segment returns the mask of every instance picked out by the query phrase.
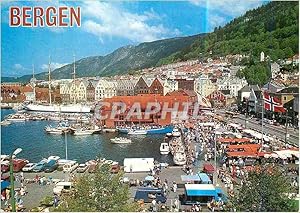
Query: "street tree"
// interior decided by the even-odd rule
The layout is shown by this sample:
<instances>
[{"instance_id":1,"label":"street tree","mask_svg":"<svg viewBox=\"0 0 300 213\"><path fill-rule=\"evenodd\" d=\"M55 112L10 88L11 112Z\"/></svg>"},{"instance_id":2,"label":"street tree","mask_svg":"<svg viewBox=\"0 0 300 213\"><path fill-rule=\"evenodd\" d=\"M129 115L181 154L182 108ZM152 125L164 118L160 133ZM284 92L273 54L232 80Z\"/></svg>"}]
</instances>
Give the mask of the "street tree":
<instances>
[{"instance_id":1,"label":"street tree","mask_svg":"<svg viewBox=\"0 0 300 213\"><path fill-rule=\"evenodd\" d=\"M298 208L292 194L292 190L289 178L282 169L276 166L272 166L263 166L258 170L250 172L246 181L243 185L238 191L233 200L233 204L234 208L238 211L263 212L271 211L274 212L298 211Z\"/></svg>"},{"instance_id":2,"label":"street tree","mask_svg":"<svg viewBox=\"0 0 300 213\"><path fill-rule=\"evenodd\" d=\"M129 187L120 181L123 175L121 172L117 174L110 174L110 165L103 165L98 168L94 174L85 174L75 180L74 186L70 193L64 194L61 198L60 204L54 211L60 211L83 212L87 211L98 212L107 212L105 211L114 212L129 212L138 211L139 209L137 203L129 202L130 196L129 191Z\"/></svg>"}]
</instances>

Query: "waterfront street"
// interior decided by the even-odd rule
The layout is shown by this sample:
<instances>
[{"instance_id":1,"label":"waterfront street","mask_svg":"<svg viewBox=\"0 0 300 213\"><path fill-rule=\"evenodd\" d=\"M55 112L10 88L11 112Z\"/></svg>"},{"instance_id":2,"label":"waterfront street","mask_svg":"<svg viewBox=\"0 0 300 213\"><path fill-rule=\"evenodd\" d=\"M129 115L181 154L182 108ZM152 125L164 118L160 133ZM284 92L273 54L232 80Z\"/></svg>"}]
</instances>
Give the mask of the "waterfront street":
<instances>
[{"instance_id":1,"label":"waterfront street","mask_svg":"<svg viewBox=\"0 0 300 213\"><path fill-rule=\"evenodd\" d=\"M245 126L245 122L247 121L246 128L250 128L258 131L261 132L262 128L262 126L260 122L255 117L253 118L249 117L245 118L245 115L239 114L238 115L233 117L234 118L227 119L228 122L231 122L239 124ZM270 134L272 137L275 136L283 141L285 140L285 126L279 125L281 126L277 126L266 123L264 123L264 127L263 125L265 135L266 134ZM291 128L293 127L289 127L287 128L287 132L289 135L288 139L287 137L287 142L292 144L298 146L299 142L299 129ZM217 113L225 115L225 111L223 110L217 110L216 113Z\"/></svg>"}]
</instances>

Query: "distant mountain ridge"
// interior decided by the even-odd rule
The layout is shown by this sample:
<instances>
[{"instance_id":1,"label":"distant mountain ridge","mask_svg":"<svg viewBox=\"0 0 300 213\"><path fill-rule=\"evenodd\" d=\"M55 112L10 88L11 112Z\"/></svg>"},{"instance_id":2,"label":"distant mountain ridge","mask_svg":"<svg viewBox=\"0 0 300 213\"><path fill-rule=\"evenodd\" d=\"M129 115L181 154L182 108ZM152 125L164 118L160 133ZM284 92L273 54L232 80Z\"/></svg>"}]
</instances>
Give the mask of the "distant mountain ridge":
<instances>
[{"instance_id":1,"label":"distant mountain ridge","mask_svg":"<svg viewBox=\"0 0 300 213\"><path fill-rule=\"evenodd\" d=\"M119 48L105 56L94 56L83 58L75 62L76 70L76 76L79 77L108 76L112 76L118 74L125 74L131 71L155 66L161 58L163 58L191 45L196 39L206 35L204 34L195 35L186 37L179 37L149 42L140 43L136 46L130 45ZM56 69L51 72L51 78L54 79L71 78L71 74L73 71L74 63ZM19 78L3 78L2 81L7 80L26 82L30 80L31 75L26 75ZM35 75L36 79L47 79L47 72L43 72Z\"/></svg>"}]
</instances>

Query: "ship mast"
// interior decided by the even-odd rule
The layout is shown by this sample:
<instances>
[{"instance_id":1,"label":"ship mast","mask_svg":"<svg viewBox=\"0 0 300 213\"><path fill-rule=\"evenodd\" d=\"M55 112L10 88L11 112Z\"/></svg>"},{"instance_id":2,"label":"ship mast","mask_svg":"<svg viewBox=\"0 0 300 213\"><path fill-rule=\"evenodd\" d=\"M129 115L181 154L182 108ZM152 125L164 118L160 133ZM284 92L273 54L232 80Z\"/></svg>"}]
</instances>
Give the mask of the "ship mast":
<instances>
[{"instance_id":1,"label":"ship mast","mask_svg":"<svg viewBox=\"0 0 300 213\"><path fill-rule=\"evenodd\" d=\"M73 82L75 87L76 83L75 81L76 77L76 73L75 60L75 54L73 54L73 61L74 59L73 66L74 64L73 71L72 75L73 73ZM74 96L73 100L75 105L76 102L76 98L74 94Z\"/></svg>"},{"instance_id":2,"label":"ship mast","mask_svg":"<svg viewBox=\"0 0 300 213\"><path fill-rule=\"evenodd\" d=\"M36 96L35 83L34 69L34 63L33 65L33 78L32 76L33 80L33 85L32 83L34 96L34 101L36 101Z\"/></svg>"},{"instance_id":3,"label":"ship mast","mask_svg":"<svg viewBox=\"0 0 300 213\"><path fill-rule=\"evenodd\" d=\"M74 62L73 65L74 63L73 72L73 78L75 84L76 73L75 66L75 54L73 54L73 58Z\"/></svg>"},{"instance_id":4,"label":"ship mast","mask_svg":"<svg viewBox=\"0 0 300 213\"><path fill-rule=\"evenodd\" d=\"M51 96L51 69L50 64L51 66L50 61L51 57L49 56L48 72L48 81L49 95L49 103L51 104L52 103Z\"/></svg>"}]
</instances>

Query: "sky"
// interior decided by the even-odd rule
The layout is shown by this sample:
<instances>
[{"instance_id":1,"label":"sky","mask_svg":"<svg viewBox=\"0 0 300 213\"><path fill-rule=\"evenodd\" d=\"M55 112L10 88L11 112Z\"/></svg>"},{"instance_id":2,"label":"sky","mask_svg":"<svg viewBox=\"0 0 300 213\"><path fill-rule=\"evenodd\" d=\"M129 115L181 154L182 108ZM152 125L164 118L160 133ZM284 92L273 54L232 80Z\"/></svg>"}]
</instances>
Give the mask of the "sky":
<instances>
[{"instance_id":1,"label":"sky","mask_svg":"<svg viewBox=\"0 0 300 213\"><path fill-rule=\"evenodd\" d=\"M13 2L4 0L1 4L1 73L2 77L15 77L27 74L32 74L33 65L36 74L47 70L49 58L51 55L51 65L52 69L58 68L66 64L73 62L73 55L75 54L76 60L90 56L106 55L112 52L118 48L127 45L136 45L143 42L148 42L166 38L186 36L202 33L211 32L217 26L223 26L231 20L244 14L247 10L259 7L266 2L258 0L221 0L159 1L57 1L19 1ZM65 28L40 28L9 27L9 6L40 6L44 7L51 6L81 6L81 27Z\"/></svg>"}]
</instances>

